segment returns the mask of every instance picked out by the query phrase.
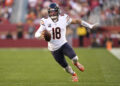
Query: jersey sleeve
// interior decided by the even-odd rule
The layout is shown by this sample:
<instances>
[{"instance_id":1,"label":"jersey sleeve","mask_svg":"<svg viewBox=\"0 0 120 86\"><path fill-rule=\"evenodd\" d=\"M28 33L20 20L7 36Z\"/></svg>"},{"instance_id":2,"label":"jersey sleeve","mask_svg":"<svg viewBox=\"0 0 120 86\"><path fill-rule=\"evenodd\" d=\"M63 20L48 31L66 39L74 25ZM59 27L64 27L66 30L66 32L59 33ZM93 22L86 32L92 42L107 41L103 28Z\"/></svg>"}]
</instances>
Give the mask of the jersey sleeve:
<instances>
[{"instance_id":1,"label":"jersey sleeve","mask_svg":"<svg viewBox=\"0 0 120 86\"><path fill-rule=\"evenodd\" d=\"M36 32L35 34L35 38L39 38L40 37L43 30L45 30L45 23L43 22L45 22L42 18L40 21L40 26Z\"/></svg>"},{"instance_id":2,"label":"jersey sleeve","mask_svg":"<svg viewBox=\"0 0 120 86\"><path fill-rule=\"evenodd\" d=\"M72 18L66 14L64 14L65 19L66 23L66 25L68 25L72 22Z\"/></svg>"}]
</instances>

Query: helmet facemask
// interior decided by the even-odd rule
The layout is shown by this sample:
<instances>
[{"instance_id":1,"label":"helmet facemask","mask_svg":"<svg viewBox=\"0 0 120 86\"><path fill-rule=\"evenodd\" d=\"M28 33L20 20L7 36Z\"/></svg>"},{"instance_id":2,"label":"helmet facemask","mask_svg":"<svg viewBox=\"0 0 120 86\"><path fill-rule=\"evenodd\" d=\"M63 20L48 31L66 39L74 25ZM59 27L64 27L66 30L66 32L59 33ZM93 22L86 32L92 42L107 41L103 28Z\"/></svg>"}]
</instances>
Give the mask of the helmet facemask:
<instances>
[{"instance_id":1,"label":"helmet facemask","mask_svg":"<svg viewBox=\"0 0 120 86\"><path fill-rule=\"evenodd\" d=\"M58 20L59 13L59 9L56 5L55 7L52 8L51 6L48 10L48 13L49 17L54 21L52 22L57 22Z\"/></svg>"}]
</instances>

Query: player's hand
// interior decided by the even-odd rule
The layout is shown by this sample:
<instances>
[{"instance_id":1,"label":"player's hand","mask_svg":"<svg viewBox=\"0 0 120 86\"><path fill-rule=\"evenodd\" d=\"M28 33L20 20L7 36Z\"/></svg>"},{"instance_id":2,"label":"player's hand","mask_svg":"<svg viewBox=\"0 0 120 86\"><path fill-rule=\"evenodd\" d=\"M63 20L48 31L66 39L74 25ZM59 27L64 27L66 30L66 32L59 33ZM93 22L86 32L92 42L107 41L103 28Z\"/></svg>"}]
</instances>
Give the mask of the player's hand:
<instances>
[{"instance_id":1,"label":"player's hand","mask_svg":"<svg viewBox=\"0 0 120 86\"><path fill-rule=\"evenodd\" d=\"M45 31L42 31L40 38L43 39L44 39L44 35Z\"/></svg>"},{"instance_id":2,"label":"player's hand","mask_svg":"<svg viewBox=\"0 0 120 86\"><path fill-rule=\"evenodd\" d=\"M96 29L99 25L99 23L96 23L92 25L91 29Z\"/></svg>"},{"instance_id":3,"label":"player's hand","mask_svg":"<svg viewBox=\"0 0 120 86\"><path fill-rule=\"evenodd\" d=\"M43 31L42 31L41 35L41 39L43 39L48 42L51 40L51 35L49 31L45 30Z\"/></svg>"}]
</instances>

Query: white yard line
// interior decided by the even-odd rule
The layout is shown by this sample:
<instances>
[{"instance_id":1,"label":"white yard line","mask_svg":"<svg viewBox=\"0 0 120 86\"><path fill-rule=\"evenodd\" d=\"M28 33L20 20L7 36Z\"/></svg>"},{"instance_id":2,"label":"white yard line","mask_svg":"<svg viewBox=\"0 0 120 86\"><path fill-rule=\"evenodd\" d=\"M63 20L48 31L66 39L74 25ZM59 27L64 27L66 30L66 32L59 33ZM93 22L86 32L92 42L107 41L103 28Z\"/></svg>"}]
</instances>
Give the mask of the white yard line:
<instances>
[{"instance_id":1,"label":"white yard line","mask_svg":"<svg viewBox=\"0 0 120 86\"><path fill-rule=\"evenodd\" d=\"M117 58L120 60L120 48L113 48L110 52Z\"/></svg>"}]
</instances>

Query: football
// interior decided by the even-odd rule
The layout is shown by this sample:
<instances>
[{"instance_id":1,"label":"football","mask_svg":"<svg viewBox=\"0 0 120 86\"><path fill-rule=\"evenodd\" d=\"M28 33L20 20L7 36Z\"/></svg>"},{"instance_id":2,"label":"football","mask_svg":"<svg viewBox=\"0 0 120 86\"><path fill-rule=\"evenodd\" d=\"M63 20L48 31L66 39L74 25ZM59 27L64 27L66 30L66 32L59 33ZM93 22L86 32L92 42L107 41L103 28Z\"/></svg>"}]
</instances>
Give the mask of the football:
<instances>
[{"instance_id":1,"label":"football","mask_svg":"<svg viewBox=\"0 0 120 86\"><path fill-rule=\"evenodd\" d=\"M48 43L51 39L51 35L49 31L45 30L44 31L44 38Z\"/></svg>"}]
</instances>

